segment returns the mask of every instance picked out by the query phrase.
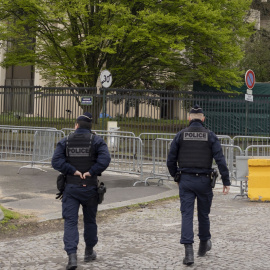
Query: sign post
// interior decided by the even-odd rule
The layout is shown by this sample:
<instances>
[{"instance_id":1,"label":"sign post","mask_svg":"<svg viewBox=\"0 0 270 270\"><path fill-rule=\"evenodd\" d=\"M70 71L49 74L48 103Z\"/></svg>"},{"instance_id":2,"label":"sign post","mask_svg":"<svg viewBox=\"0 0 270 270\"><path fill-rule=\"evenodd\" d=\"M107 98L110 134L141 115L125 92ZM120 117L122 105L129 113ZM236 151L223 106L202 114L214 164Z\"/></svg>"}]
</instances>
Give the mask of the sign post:
<instances>
[{"instance_id":1,"label":"sign post","mask_svg":"<svg viewBox=\"0 0 270 270\"><path fill-rule=\"evenodd\" d=\"M254 87L255 83L255 74L252 70L248 70L245 75L245 82L247 86L248 87L247 92L245 95L245 100L248 101L253 102L252 88Z\"/></svg>"},{"instance_id":2,"label":"sign post","mask_svg":"<svg viewBox=\"0 0 270 270\"><path fill-rule=\"evenodd\" d=\"M247 86L248 87L247 92L245 95L246 105L246 115L245 132L246 137L247 135L247 128L248 110L248 102L253 102L253 98L252 89L254 87L255 83L255 73L251 70L250 69L246 71L245 78L245 82Z\"/></svg>"},{"instance_id":3,"label":"sign post","mask_svg":"<svg viewBox=\"0 0 270 270\"><path fill-rule=\"evenodd\" d=\"M100 79L103 89L103 102L102 119L102 130L104 130L104 120L106 112L105 108L106 106L106 89L104 88L109 88L111 86L112 82L112 76L109 70L103 70L100 75Z\"/></svg>"}]
</instances>

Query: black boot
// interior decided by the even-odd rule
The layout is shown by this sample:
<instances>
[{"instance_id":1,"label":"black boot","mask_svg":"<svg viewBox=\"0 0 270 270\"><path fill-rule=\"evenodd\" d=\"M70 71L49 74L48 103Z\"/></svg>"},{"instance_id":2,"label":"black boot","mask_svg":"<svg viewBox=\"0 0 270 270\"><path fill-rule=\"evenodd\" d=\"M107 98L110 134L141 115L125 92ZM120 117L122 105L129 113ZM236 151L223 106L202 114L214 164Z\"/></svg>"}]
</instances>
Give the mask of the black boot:
<instances>
[{"instance_id":1,"label":"black boot","mask_svg":"<svg viewBox=\"0 0 270 270\"><path fill-rule=\"evenodd\" d=\"M198 253L198 256L203 257L201 256L205 256L206 252L210 250L211 250L212 244L210 239L206 241L200 241Z\"/></svg>"},{"instance_id":2,"label":"black boot","mask_svg":"<svg viewBox=\"0 0 270 270\"><path fill-rule=\"evenodd\" d=\"M192 265L194 262L194 258L193 245L191 244L184 244L185 248L185 256L183 260L183 264L188 265Z\"/></svg>"},{"instance_id":3,"label":"black boot","mask_svg":"<svg viewBox=\"0 0 270 270\"><path fill-rule=\"evenodd\" d=\"M66 265L66 270L75 270L77 267L77 255L76 253L73 253L68 255L69 256L69 260L67 266Z\"/></svg>"},{"instance_id":4,"label":"black boot","mask_svg":"<svg viewBox=\"0 0 270 270\"><path fill-rule=\"evenodd\" d=\"M92 260L95 260L97 256L96 252L93 250L93 248L86 247L85 249L85 253L84 260L86 262L88 262Z\"/></svg>"}]
</instances>

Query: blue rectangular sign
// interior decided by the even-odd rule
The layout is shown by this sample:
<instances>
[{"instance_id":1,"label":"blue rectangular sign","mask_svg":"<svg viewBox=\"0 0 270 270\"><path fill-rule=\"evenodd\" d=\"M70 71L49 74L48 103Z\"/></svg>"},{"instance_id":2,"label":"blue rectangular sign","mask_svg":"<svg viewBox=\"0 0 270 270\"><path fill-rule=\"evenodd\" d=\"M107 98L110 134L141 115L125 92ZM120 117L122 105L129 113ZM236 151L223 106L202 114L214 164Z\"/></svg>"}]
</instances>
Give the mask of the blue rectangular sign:
<instances>
[{"instance_id":1,"label":"blue rectangular sign","mask_svg":"<svg viewBox=\"0 0 270 270\"><path fill-rule=\"evenodd\" d=\"M93 97L91 96L84 96L82 97L81 98L81 105L92 105L93 99Z\"/></svg>"}]
</instances>

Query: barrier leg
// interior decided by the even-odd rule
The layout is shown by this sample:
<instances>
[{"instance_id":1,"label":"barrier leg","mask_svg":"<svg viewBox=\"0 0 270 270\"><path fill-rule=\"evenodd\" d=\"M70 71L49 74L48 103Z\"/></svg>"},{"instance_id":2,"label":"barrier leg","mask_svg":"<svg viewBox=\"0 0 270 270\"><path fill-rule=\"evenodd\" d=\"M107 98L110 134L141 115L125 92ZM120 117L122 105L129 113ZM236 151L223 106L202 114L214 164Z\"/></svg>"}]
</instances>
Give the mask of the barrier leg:
<instances>
[{"instance_id":1,"label":"barrier leg","mask_svg":"<svg viewBox=\"0 0 270 270\"><path fill-rule=\"evenodd\" d=\"M149 179L158 179L157 187L158 186L163 185L163 182L164 178L160 177L156 176L158 177L152 176L153 177L148 177L143 181L144 180L137 181L132 185L134 186L138 183L145 183L145 187L147 185L149 186L150 184L148 182ZM164 179L167 180L167 179L168 178Z\"/></svg>"},{"instance_id":2,"label":"barrier leg","mask_svg":"<svg viewBox=\"0 0 270 270\"><path fill-rule=\"evenodd\" d=\"M239 181L241 182L240 185L240 194L237 194L234 198L234 199L239 196L240 197L244 197L244 196L248 197L249 196L245 193L246 189L247 188L243 188L243 182L245 182L247 186L247 181Z\"/></svg>"},{"instance_id":3,"label":"barrier leg","mask_svg":"<svg viewBox=\"0 0 270 270\"><path fill-rule=\"evenodd\" d=\"M154 177L147 177L144 181L142 180L136 181L133 185L133 186L137 186L135 185L139 183L144 183L146 187L148 185L149 187L149 183L147 182L148 180L149 179Z\"/></svg>"},{"instance_id":4,"label":"barrier leg","mask_svg":"<svg viewBox=\"0 0 270 270\"><path fill-rule=\"evenodd\" d=\"M25 169L23 168L28 169L36 169L44 172L48 172L47 171L41 168L40 167L33 164L29 164L31 165L27 165L20 167L17 173L19 174L21 169Z\"/></svg>"}]
</instances>

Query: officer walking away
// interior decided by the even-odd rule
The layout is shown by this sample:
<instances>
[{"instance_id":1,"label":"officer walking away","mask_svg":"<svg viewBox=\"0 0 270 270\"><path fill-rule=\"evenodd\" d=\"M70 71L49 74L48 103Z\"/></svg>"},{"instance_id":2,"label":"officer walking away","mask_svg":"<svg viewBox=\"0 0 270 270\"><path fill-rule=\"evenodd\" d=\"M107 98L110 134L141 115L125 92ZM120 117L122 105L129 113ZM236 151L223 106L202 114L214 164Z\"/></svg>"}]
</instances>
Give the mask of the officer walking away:
<instances>
[{"instance_id":1,"label":"officer walking away","mask_svg":"<svg viewBox=\"0 0 270 270\"><path fill-rule=\"evenodd\" d=\"M96 217L98 205L98 193L97 191L98 181L97 177L108 167L111 160L107 145L101 137L97 136L91 132L92 124L92 115L87 112L77 118L75 125L75 132L58 142L52 160L52 167L66 176L66 182L62 200L62 213L64 220L64 248L68 255L69 259L66 269L70 270L77 268L77 246L79 241L78 222L78 211L81 204L84 218L84 240L86 245L85 250L84 261L88 262L96 259L96 253L93 249L98 242L97 231Z\"/></svg>"},{"instance_id":2,"label":"officer walking away","mask_svg":"<svg viewBox=\"0 0 270 270\"><path fill-rule=\"evenodd\" d=\"M195 198L197 198L198 226L198 236L200 240L198 256L205 256L206 252L210 250L212 245L211 240L209 214L213 197L213 193L211 183L211 175L213 175L212 163L214 157L222 178L223 184L223 194L228 194L230 187L229 173L222 150L220 143L217 137L214 133L202 126L205 119L203 111L199 105L195 105L189 112L189 126L177 133L171 145L167 160L167 165L170 175L178 182L181 207L180 205L182 220L180 244L184 244L185 248L185 256L183 260L183 264L188 265L192 265L194 261L193 242L194 244L193 219Z\"/></svg>"}]
</instances>

